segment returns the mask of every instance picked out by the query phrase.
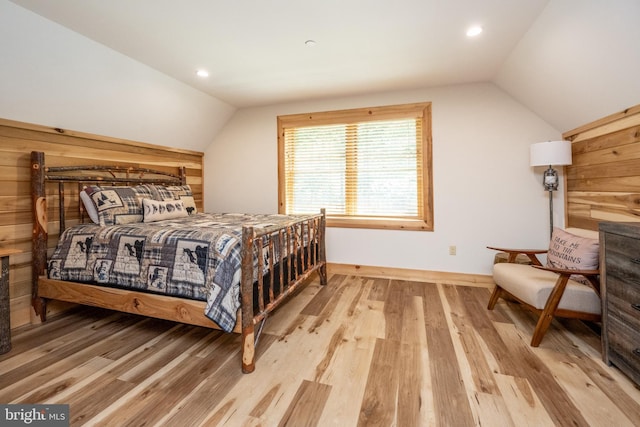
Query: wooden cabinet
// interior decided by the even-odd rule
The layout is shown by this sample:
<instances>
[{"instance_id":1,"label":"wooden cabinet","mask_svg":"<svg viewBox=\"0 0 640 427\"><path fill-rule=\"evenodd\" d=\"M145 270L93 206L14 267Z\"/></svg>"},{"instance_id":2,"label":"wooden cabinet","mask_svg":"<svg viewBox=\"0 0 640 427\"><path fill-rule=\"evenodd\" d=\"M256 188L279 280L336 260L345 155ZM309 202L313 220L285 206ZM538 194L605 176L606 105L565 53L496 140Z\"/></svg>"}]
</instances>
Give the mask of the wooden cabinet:
<instances>
[{"instance_id":1,"label":"wooden cabinet","mask_svg":"<svg viewBox=\"0 0 640 427\"><path fill-rule=\"evenodd\" d=\"M603 359L606 363L614 365L631 378L635 383L640 384L640 223L626 223L604 222L600 224L601 263L601 287L603 307L602 330Z\"/></svg>"}]
</instances>

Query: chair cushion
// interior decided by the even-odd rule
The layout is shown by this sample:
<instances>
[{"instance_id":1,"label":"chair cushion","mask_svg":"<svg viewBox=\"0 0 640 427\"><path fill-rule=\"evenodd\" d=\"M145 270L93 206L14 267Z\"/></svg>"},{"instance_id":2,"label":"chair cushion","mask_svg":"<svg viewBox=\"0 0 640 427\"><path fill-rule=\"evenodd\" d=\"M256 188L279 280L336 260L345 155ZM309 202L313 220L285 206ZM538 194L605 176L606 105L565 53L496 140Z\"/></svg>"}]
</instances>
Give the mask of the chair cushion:
<instances>
[{"instance_id":1,"label":"chair cushion","mask_svg":"<svg viewBox=\"0 0 640 427\"><path fill-rule=\"evenodd\" d=\"M556 273L543 270L526 265L505 263L494 264L493 271L493 279L496 284L516 297L538 309L543 309L558 277ZM587 286L570 279L558 307L560 309L597 314L601 314L601 300L594 290Z\"/></svg>"}]
</instances>

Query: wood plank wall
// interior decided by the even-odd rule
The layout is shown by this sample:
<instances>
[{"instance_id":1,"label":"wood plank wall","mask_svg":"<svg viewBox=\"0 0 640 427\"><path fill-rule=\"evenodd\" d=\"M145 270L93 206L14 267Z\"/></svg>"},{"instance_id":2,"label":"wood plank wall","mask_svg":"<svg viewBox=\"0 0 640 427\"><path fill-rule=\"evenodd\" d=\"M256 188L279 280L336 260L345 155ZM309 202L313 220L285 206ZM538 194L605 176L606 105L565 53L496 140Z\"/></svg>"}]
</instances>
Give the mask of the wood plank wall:
<instances>
[{"instance_id":1,"label":"wood plank wall","mask_svg":"<svg viewBox=\"0 0 640 427\"><path fill-rule=\"evenodd\" d=\"M562 138L572 141L572 165L566 167L565 173L566 185L565 211L567 227L574 227L594 230L598 230L598 223L602 221L631 222L640 221L640 104L633 107L564 133Z\"/></svg>"},{"instance_id":2,"label":"wood plank wall","mask_svg":"<svg viewBox=\"0 0 640 427\"><path fill-rule=\"evenodd\" d=\"M35 150L44 152L46 166L106 164L143 167L177 173L180 166L186 166L187 182L192 188L198 210L203 211L203 153L84 133L7 120L0 118L0 248L15 248L23 252L10 256L10 316L12 328L38 321L31 307L31 255L32 219L30 185L30 153ZM78 189L69 184L65 189L65 211L67 227L79 222ZM49 227L49 250L53 250L59 231L57 203L49 203L48 209ZM53 195L53 188L46 191Z\"/></svg>"}]
</instances>

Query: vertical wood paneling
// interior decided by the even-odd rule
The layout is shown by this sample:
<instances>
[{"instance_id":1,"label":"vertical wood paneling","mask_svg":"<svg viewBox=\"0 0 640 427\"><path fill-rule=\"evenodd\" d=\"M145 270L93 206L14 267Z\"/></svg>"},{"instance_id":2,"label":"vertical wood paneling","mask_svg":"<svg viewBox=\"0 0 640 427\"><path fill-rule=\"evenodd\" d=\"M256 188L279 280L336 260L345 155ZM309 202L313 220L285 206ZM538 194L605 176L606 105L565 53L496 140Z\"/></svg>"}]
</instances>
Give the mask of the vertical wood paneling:
<instances>
[{"instance_id":1,"label":"vertical wood paneling","mask_svg":"<svg viewBox=\"0 0 640 427\"><path fill-rule=\"evenodd\" d=\"M597 230L599 221L640 221L640 105L639 105L567 132L563 133L563 138L572 141L572 165L566 167L566 226Z\"/></svg>"},{"instance_id":2,"label":"vertical wood paneling","mask_svg":"<svg viewBox=\"0 0 640 427\"><path fill-rule=\"evenodd\" d=\"M198 209L203 210L203 153L175 148L164 147L145 143L83 133L8 120L0 119L0 248L14 248L23 252L11 257L10 270L11 283L10 288L11 323L12 328L29 323L33 317L32 310L28 301L31 293L32 207L30 188L30 153L35 150L44 152L47 166L72 165L115 164L125 166L134 166L176 172L178 167L186 166L187 182L192 188ZM68 185L65 189L65 214L67 226L79 222L78 189ZM50 239L48 247L52 248L58 233L58 225L55 221L49 224ZM48 216L51 221L57 218L58 208L56 202L48 205ZM46 192L52 194L53 187Z\"/></svg>"}]
</instances>

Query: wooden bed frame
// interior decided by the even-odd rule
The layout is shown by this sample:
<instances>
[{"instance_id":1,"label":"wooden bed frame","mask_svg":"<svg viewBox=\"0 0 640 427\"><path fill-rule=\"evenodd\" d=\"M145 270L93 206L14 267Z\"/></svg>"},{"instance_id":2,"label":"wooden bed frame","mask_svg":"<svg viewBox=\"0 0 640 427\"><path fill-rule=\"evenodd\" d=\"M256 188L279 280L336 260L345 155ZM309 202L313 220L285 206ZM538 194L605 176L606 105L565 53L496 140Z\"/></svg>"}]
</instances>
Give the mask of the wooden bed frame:
<instances>
[{"instance_id":1,"label":"wooden bed frame","mask_svg":"<svg viewBox=\"0 0 640 427\"><path fill-rule=\"evenodd\" d=\"M33 151L31 155L31 187L33 206L33 268L32 305L42 321L46 321L47 300L51 299L93 306L216 329L220 329L215 323L204 315L206 302L156 294L49 279L45 273L47 264L48 234L47 191L58 198L60 233L65 229L65 184L76 184L79 191L86 185L96 184L111 185L157 184L172 185L185 185L186 181L184 167L174 174L152 169L99 166L75 166L45 167L44 153ZM268 315L312 275L318 272L322 286L327 282L325 244L325 210L318 214L309 216L299 221L293 221L282 227L277 226L256 230L252 227L243 227L242 238L241 304L234 332L242 334L242 371L250 374L255 368L255 348L264 322ZM293 248L287 253L287 280L283 274L283 268L279 268L279 277L274 277L274 260L268 256L268 266L264 265L263 246L273 247L276 243L283 247ZM257 255L259 272L267 266L270 273L266 284L262 274L257 274L258 280L254 282L253 259ZM83 204L79 203L80 222L84 222L85 214ZM254 308L254 286L257 290L257 307ZM274 282L279 284L280 293L274 292ZM305 241L302 235L313 236Z\"/></svg>"}]
</instances>

